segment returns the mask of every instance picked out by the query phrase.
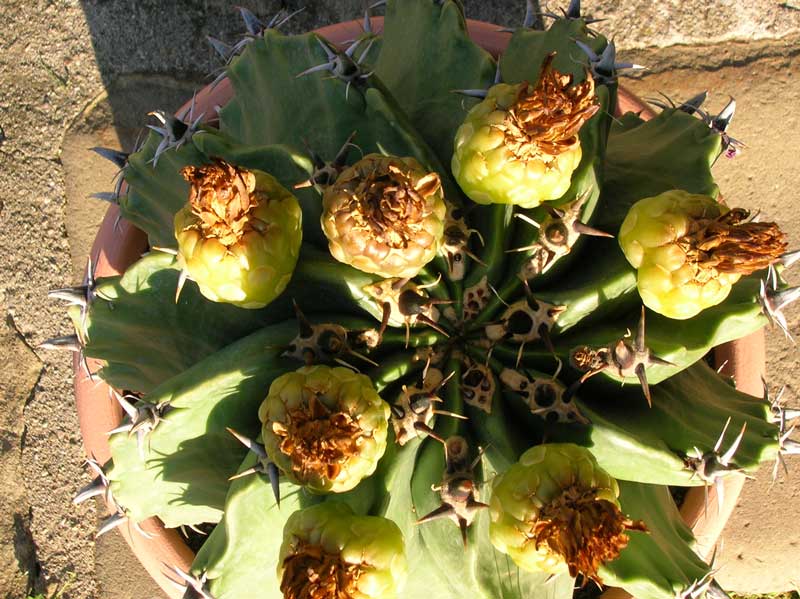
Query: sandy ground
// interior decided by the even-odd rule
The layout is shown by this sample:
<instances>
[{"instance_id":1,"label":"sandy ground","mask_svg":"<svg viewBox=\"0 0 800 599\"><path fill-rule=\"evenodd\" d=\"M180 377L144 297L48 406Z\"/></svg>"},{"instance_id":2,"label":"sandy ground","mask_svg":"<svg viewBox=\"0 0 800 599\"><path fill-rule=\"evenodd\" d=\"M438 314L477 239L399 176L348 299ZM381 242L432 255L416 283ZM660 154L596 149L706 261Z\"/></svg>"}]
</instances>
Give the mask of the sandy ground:
<instances>
[{"instance_id":1,"label":"sandy ground","mask_svg":"<svg viewBox=\"0 0 800 599\"><path fill-rule=\"evenodd\" d=\"M175 109L216 65L204 40L207 34L230 41L241 28L230 4L219 0L73 2L5 0L0 4L0 295L3 310L0 433L0 596L24 598L29 590L51 594L67 586L63 598L146 598L161 596L117 537L93 538L98 516L95 505L72 506L71 497L87 479L73 405L69 358L35 349L43 340L70 331L61 306L47 299L46 290L79 281L89 245L105 207L86 196L110 188L114 168L85 150L95 145L129 148L149 109ZM731 131L749 146L741 157L718 164L716 173L724 193L746 207L758 207L787 226L794 247L800 246L800 212L796 208L800 174L792 132L798 131L800 12L772 1L683 3L678 0L658 2L583 2L590 15L608 19L602 30L615 32L618 49L651 69L628 84L645 97L660 91L682 100L703 89L712 90L712 107L720 108L731 94L740 105ZM765 472L747 486L720 553L720 582L737 591L770 592L789 590L799 583L791 556L797 554L800 524L785 514L800 514L800 491L797 476L770 486L770 472ZM770 341L770 381L774 388L787 385L787 398L797 404L798 353L776 334ZM299 30L358 16L360 0L308 3L289 28ZM506 25L520 21L524 8L522 1L483 2L465 0L468 16ZM242 2L263 16L275 13L280 2ZM301 4L288 0L282 4L293 10ZM790 319L797 331L797 312Z\"/></svg>"}]
</instances>

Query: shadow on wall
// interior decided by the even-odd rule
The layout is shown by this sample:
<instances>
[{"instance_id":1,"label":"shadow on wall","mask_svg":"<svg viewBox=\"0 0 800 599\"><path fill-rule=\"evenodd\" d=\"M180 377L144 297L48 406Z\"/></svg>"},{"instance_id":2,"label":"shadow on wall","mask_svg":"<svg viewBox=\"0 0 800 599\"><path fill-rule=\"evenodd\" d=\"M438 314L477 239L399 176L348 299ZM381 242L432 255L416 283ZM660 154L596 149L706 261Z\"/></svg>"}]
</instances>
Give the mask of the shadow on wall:
<instances>
[{"instance_id":1,"label":"shadow on wall","mask_svg":"<svg viewBox=\"0 0 800 599\"><path fill-rule=\"evenodd\" d=\"M220 60L207 42L207 36L211 36L231 44L241 38L244 28L237 9L240 4L265 20L281 10L290 12L304 8L281 28L286 33L298 33L339 21L362 18L364 0L270 0L231 2L216 0L82 0L82 5L91 34L97 64L107 91L113 123L124 151L131 149L141 128L149 121L146 113L158 109L172 113L198 89L214 78L208 75L221 66ZM468 17L507 26L521 22L525 9L525 0L463 0ZM383 9L377 8L374 14L382 14Z\"/></svg>"}]
</instances>

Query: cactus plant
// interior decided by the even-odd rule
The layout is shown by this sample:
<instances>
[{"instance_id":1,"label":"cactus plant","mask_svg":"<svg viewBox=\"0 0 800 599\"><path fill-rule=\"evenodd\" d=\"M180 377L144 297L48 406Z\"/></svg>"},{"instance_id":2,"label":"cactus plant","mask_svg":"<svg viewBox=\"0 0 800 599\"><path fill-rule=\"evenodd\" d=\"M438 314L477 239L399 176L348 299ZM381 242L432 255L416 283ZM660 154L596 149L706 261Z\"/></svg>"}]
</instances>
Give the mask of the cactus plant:
<instances>
[{"instance_id":1,"label":"cactus plant","mask_svg":"<svg viewBox=\"0 0 800 599\"><path fill-rule=\"evenodd\" d=\"M214 123L203 123L192 114L165 117L133 155L104 152L119 164L126 184L114 192L122 216L148 234L151 251L120 276L97 280L52 294L68 301L76 333L49 343L104 362L97 375L111 384L127 418L110 437L112 460L91 466L96 476L77 499L103 495L114 511L101 530L157 515L168 527L213 525L189 572L172 572L188 597L278 597L303 599L389 597L564 597L586 581L622 586L641 599L693 597L718 589L711 566L699 558L666 486L707 486L799 450L772 404L744 396L702 360L712 347L776 322L786 327L780 310L797 295L780 276L793 260L777 224L754 222L745 211L722 204L710 167L732 142L725 130L730 119L708 117L697 100L667 105L649 122L632 113L613 119L618 93L613 43L589 28L576 1L544 31L518 27L498 62L469 39L460 1L388 0L381 36L367 24L360 37L340 48L313 33L288 37L242 8L248 35L233 47L218 43L235 94Z\"/></svg>"}]
</instances>

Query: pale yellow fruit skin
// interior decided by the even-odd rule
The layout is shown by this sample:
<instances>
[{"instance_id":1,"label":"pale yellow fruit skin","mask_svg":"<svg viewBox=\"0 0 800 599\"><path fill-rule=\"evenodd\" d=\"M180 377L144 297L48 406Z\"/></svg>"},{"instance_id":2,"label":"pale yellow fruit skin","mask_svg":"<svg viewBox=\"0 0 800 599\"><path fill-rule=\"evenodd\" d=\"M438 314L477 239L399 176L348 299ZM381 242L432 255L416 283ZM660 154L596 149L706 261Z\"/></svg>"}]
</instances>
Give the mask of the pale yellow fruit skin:
<instances>
[{"instance_id":1,"label":"pale yellow fruit skin","mask_svg":"<svg viewBox=\"0 0 800 599\"><path fill-rule=\"evenodd\" d=\"M315 365L304 367L276 378L271 385L268 394L259 409L259 418L262 423L262 437L269 457L288 477L315 493L339 493L349 491L365 478L373 474L386 448L390 409L387 403L379 396L370 379L347 368ZM322 476L312 476L300 481L292 470L291 459L279 449L282 438L273 431L273 422L287 423L287 412L305 407L313 393L317 393L321 402L333 411L343 411L353 416L358 415L358 424L365 433L359 440L358 453L342 463L340 473L333 479Z\"/></svg>"},{"instance_id":2,"label":"pale yellow fruit skin","mask_svg":"<svg viewBox=\"0 0 800 599\"><path fill-rule=\"evenodd\" d=\"M686 254L675 242L686 234L694 218L714 218L728 212L728 208L708 196L692 194L682 190L672 190L656 196L640 200L632 206L621 226L618 236L619 244L630 264L638 271L637 285L643 304L655 312L670 318L681 320L691 318L707 308L721 303L729 294L733 284L739 280L740 275L733 273L718 273L714 276L698 280L695 275L697 268L688 262Z\"/></svg>"},{"instance_id":3,"label":"pale yellow fruit skin","mask_svg":"<svg viewBox=\"0 0 800 599\"><path fill-rule=\"evenodd\" d=\"M228 249L215 238L204 239L196 226L198 222L188 203L175 214L174 229L178 247L178 263L198 285L202 295L212 301L233 304L240 307L252 309L264 307L282 293L290 281L297 261L302 240L302 213L298 200L267 173L253 171L256 176L256 189L265 191L271 200L259 204L252 212L252 216L268 224L266 232L250 231Z\"/></svg>"},{"instance_id":4,"label":"pale yellow fruit skin","mask_svg":"<svg viewBox=\"0 0 800 599\"><path fill-rule=\"evenodd\" d=\"M512 85L500 83L490 88L485 99L471 109L456 134L451 167L453 175L464 192L476 203L485 204L495 203L512 204L525 208L534 208L543 202L560 198L570 187L572 174L581 162L582 153L579 145L556 156L544 154L539 159L519 160L503 143L504 133L492 125L502 125L507 115L507 111L514 103L524 83Z\"/></svg>"},{"instance_id":5,"label":"pale yellow fruit skin","mask_svg":"<svg viewBox=\"0 0 800 599\"><path fill-rule=\"evenodd\" d=\"M350 507L344 503L330 501L295 512L288 519L284 529L278 564L278 580L282 579L284 562L298 544L302 542L321 545L323 550L331 554L339 554L344 562L354 564L364 564L358 583L358 592L352 599L392 599L399 597L407 576L407 563L402 533L395 523L388 519L380 517L355 515Z\"/></svg>"},{"instance_id":6,"label":"pale yellow fruit skin","mask_svg":"<svg viewBox=\"0 0 800 599\"><path fill-rule=\"evenodd\" d=\"M587 449L571 444L554 444L540 445L527 450L514 465L495 479L490 504L490 540L498 551L508 554L521 569L533 572L537 571L555 574L567 571L569 567L560 556L551 552L544 544L537 549L528 539L531 523L537 520L541 509L558 497L564 489L576 484L586 489L596 489L596 498L608 501L619 507L618 499L619 489L616 480L599 467L594 457Z\"/></svg>"}]
</instances>

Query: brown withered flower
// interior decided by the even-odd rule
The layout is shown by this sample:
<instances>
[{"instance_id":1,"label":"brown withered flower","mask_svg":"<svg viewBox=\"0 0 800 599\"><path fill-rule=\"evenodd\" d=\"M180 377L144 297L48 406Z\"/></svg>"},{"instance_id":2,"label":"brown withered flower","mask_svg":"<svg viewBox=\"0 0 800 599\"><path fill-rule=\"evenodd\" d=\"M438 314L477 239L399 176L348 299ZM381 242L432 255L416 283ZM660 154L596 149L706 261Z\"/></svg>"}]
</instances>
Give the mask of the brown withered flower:
<instances>
[{"instance_id":1,"label":"brown withered flower","mask_svg":"<svg viewBox=\"0 0 800 599\"><path fill-rule=\"evenodd\" d=\"M222 161L217 161L213 164L201 166L186 166L180 172L190 184L189 202L191 206L191 211L198 219L198 226L205 238L215 238L226 247L233 245L248 231L259 226L257 221L249 216L258 205L259 199L256 190L256 179L253 173Z\"/></svg>"},{"instance_id":2,"label":"brown withered flower","mask_svg":"<svg viewBox=\"0 0 800 599\"><path fill-rule=\"evenodd\" d=\"M573 86L573 75L557 72L551 65L556 53L552 53L544 60L536 86L526 83L520 86L514 102L508 109L508 115L503 123L494 127L504 132L504 144L517 159L524 160L541 158L547 163L562 153L573 149L579 145L578 133L583 123L594 115L599 108L594 88L594 79L588 75L583 82Z\"/></svg>"},{"instance_id":3,"label":"brown withered flower","mask_svg":"<svg viewBox=\"0 0 800 599\"><path fill-rule=\"evenodd\" d=\"M562 557L571 576L575 577L580 573L588 578L601 582L597 571L603 563L615 559L628 542L627 530L646 530L644 524L624 516L616 503L597 498L597 489L574 485L563 490L561 494L540 510L538 520L532 524L529 533L531 543L539 550L544 549Z\"/></svg>"},{"instance_id":4,"label":"brown withered flower","mask_svg":"<svg viewBox=\"0 0 800 599\"><path fill-rule=\"evenodd\" d=\"M776 261L787 249L788 245L785 233L773 222L757 222L750 219L750 212L741 208L735 208L715 218L697 219L690 225L688 233L677 240L677 244L684 250L688 259L697 264L699 270L715 270L722 273L733 273L744 276L765 268Z\"/></svg>"},{"instance_id":5,"label":"brown withered flower","mask_svg":"<svg viewBox=\"0 0 800 599\"><path fill-rule=\"evenodd\" d=\"M362 568L360 564L349 564L343 561L339 554L327 553L320 546L302 542L283 563L284 572L281 582L281 589L285 599L353 599L356 595Z\"/></svg>"},{"instance_id":6,"label":"brown withered flower","mask_svg":"<svg viewBox=\"0 0 800 599\"><path fill-rule=\"evenodd\" d=\"M316 396L312 396L307 405L288 411L288 423L273 422L273 431L281 440L279 447L282 452L290 458L293 472L302 480L312 477L334 479L340 474L342 463L358 451L358 442L364 434L357 422L350 414L340 411L333 412Z\"/></svg>"}]
</instances>

